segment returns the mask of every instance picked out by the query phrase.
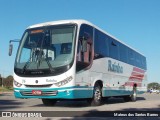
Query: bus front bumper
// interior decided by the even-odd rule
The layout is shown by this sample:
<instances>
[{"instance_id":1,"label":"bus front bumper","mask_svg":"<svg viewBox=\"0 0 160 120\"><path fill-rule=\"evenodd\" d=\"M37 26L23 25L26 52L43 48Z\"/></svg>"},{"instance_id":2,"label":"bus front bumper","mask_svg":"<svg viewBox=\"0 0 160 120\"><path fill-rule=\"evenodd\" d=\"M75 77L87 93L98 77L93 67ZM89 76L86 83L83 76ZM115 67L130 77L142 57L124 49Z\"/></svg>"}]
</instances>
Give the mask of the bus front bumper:
<instances>
[{"instance_id":1,"label":"bus front bumper","mask_svg":"<svg viewBox=\"0 0 160 120\"><path fill-rule=\"evenodd\" d=\"M86 88L85 89L83 88L73 88L57 89L24 89L14 88L14 96L17 98L38 98L42 99L40 98L56 99L70 99L85 98L91 98L93 94L93 91ZM41 94L32 94L35 92L41 92Z\"/></svg>"}]
</instances>

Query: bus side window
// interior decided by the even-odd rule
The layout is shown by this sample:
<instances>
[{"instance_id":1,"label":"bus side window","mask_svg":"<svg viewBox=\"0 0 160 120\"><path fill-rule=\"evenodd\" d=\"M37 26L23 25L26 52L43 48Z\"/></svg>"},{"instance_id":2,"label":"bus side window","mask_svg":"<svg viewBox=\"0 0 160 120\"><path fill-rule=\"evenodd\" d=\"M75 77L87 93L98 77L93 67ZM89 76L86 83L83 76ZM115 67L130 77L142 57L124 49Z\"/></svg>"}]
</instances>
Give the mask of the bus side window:
<instances>
[{"instance_id":1,"label":"bus side window","mask_svg":"<svg viewBox=\"0 0 160 120\"><path fill-rule=\"evenodd\" d=\"M89 26L84 24L84 25L81 26L79 38L78 42L77 51L77 71L79 71L83 69L87 69L88 67L92 62L93 57L92 52L93 54L92 50L93 51L93 28ZM86 51L82 50L83 47L85 47L81 44L85 41L86 43Z\"/></svg>"},{"instance_id":2,"label":"bus side window","mask_svg":"<svg viewBox=\"0 0 160 120\"><path fill-rule=\"evenodd\" d=\"M82 61L81 58L81 43L82 42L78 41L77 52L77 61Z\"/></svg>"}]
</instances>

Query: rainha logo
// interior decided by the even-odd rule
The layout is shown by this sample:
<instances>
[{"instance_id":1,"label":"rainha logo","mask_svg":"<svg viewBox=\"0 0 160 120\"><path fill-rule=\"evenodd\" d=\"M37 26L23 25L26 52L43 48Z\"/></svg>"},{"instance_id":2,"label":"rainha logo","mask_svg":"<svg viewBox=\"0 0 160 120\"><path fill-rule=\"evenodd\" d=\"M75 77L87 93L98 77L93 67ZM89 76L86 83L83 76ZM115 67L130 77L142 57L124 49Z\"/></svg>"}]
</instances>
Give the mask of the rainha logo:
<instances>
[{"instance_id":1,"label":"rainha logo","mask_svg":"<svg viewBox=\"0 0 160 120\"><path fill-rule=\"evenodd\" d=\"M123 67L119 65L119 62L117 65L115 61L112 65L112 61L110 60L108 60L108 71L119 73L123 73Z\"/></svg>"}]
</instances>

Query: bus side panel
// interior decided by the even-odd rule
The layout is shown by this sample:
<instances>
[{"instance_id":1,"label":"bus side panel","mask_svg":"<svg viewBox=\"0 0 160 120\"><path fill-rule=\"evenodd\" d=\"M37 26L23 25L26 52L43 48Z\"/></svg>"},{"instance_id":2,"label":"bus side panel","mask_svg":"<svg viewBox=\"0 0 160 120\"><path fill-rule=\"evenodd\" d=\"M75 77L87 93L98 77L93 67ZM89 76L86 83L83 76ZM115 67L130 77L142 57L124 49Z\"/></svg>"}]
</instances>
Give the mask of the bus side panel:
<instances>
[{"instance_id":1,"label":"bus side panel","mask_svg":"<svg viewBox=\"0 0 160 120\"><path fill-rule=\"evenodd\" d=\"M93 64L90 70L91 71L90 73L92 86L94 86L94 83L98 80L102 80L103 82L102 96L116 96L131 95L132 93L133 87L135 83L137 86L137 93L144 93L146 90L147 82L146 78L145 71L133 66L119 61L111 58L101 58L93 61ZM119 68L123 69L120 72Z\"/></svg>"},{"instance_id":2,"label":"bus side panel","mask_svg":"<svg viewBox=\"0 0 160 120\"><path fill-rule=\"evenodd\" d=\"M78 91L77 90L76 98L80 98L78 97L85 98L92 98L93 96L93 87L91 83L91 79L90 75L91 77L90 70L83 70L81 71L76 74L75 81L75 85L78 87L85 88L85 90L82 90L82 89Z\"/></svg>"}]
</instances>

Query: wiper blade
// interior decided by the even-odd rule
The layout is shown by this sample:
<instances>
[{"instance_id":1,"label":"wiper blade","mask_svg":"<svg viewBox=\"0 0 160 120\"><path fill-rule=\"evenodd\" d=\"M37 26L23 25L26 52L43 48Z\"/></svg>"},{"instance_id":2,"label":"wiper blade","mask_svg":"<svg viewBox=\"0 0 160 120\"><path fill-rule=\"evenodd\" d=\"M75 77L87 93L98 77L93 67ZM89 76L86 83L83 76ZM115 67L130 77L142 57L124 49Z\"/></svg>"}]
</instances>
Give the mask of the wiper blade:
<instances>
[{"instance_id":1,"label":"wiper blade","mask_svg":"<svg viewBox=\"0 0 160 120\"><path fill-rule=\"evenodd\" d=\"M23 73L25 73L27 68L28 68L31 62L30 63L30 58L25 64L22 70L23 70Z\"/></svg>"},{"instance_id":2,"label":"wiper blade","mask_svg":"<svg viewBox=\"0 0 160 120\"><path fill-rule=\"evenodd\" d=\"M48 59L46 58L45 60L47 63L49 67L51 73L53 73L55 71Z\"/></svg>"}]
</instances>

